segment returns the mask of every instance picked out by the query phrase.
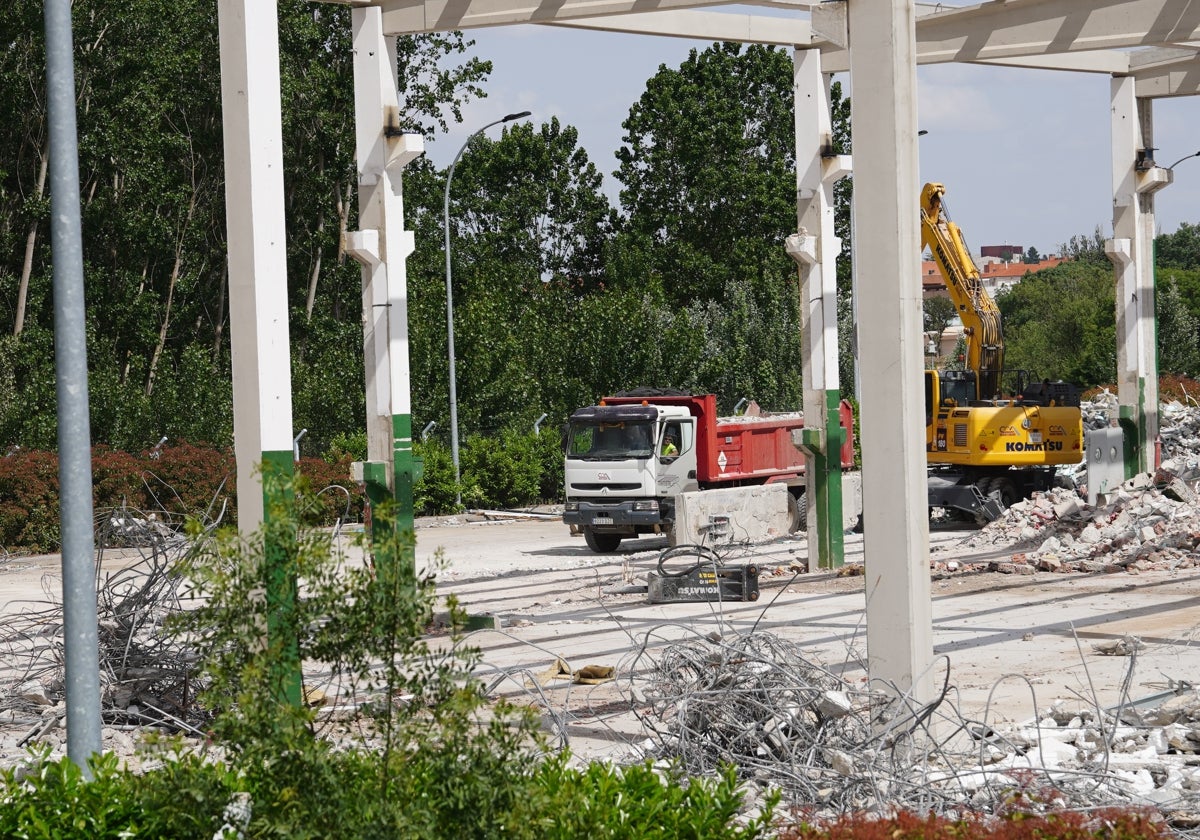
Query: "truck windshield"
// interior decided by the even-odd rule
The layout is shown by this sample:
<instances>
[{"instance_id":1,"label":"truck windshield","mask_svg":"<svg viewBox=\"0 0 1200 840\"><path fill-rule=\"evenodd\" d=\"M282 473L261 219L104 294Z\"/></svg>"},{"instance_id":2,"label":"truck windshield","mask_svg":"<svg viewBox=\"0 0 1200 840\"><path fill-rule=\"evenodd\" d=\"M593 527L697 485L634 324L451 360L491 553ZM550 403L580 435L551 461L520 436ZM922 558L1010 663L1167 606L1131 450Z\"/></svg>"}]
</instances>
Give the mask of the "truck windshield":
<instances>
[{"instance_id":1,"label":"truck windshield","mask_svg":"<svg viewBox=\"0 0 1200 840\"><path fill-rule=\"evenodd\" d=\"M653 430L651 422L632 422L602 423L573 421L571 425L566 457L588 460L619 460L631 458L647 458L653 454Z\"/></svg>"}]
</instances>

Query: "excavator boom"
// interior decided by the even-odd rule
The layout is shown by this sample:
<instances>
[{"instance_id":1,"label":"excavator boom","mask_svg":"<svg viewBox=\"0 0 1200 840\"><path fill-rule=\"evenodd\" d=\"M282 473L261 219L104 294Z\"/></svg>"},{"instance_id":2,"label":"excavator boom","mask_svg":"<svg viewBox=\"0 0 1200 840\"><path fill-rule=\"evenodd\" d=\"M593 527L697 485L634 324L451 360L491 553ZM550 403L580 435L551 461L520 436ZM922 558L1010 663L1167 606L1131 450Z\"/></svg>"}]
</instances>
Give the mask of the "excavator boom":
<instances>
[{"instance_id":1,"label":"excavator boom","mask_svg":"<svg viewBox=\"0 0 1200 840\"><path fill-rule=\"evenodd\" d=\"M967 367L976 373L978 386L977 399L993 399L1000 394L1000 378L1003 370L1004 344L999 310L985 288L958 226L949 219L942 201L945 189L941 183L927 183L921 193L922 245L929 248L947 283L947 287L963 325L967 349Z\"/></svg>"}]
</instances>

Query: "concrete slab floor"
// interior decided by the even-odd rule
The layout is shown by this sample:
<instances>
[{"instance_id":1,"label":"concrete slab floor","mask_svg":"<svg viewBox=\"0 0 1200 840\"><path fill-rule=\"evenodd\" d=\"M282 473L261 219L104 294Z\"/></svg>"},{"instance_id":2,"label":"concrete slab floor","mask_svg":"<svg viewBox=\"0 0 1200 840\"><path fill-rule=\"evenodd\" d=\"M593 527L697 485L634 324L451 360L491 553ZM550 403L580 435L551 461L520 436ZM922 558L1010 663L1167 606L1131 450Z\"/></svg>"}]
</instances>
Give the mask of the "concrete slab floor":
<instances>
[{"instance_id":1,"label":"concrete slab floor","mask_svg":"<svg viewBox=\"0 0 1200 840\"><path fill-rule=\"evenodd\" d=\"M629 743L639 740L640 726L628 703L629 678L651 667L666 645L681 639L769 632L798 644L804 657L865 688L864 576L795 572L789 565L807 559L804 540L788 538L766 546L730 550L726 564L756 563L762 570L758 602L649 604L638 588L656 565L665 540L631 540L618 555L594 555L555 521L491 527L486 554L500 558L494 573L471 532L431 529L418 531L418 554L425 557L440 545L447 567L439 579L439 593L455 593L471 614L498 616L502 629L474 632L470 640L484 652L480 673L499 695L538 706L563 720L572 750L583 758L626 755ZM952 559L968 572L935 571L932 583L935 667L939 676L949 667L950 698L961 714L994 722L1028 720L1058 699L1110 708L1122 701L1122 684L1128 680L1128 696L1136 699L1166 690L1169 680L1195 680L1200 671L1200 652L1194 639L1200 620L1200 569L1109 574L1039 572L1021 575L976 570L1011 557L1003 548L963 549L960 544L973 532L951 531L931 535L931 555L942 569ZM559 657L573 670L591 664L617 667L618 681L598 686L575 685L556 679L534 689L534 677L551 667ZM1135 657L1103 655L1092 646L1128 635L1138 636L1143 645ZM862 535L846 535L848 570L862 571Z\"/></svg>"}]
</instances>

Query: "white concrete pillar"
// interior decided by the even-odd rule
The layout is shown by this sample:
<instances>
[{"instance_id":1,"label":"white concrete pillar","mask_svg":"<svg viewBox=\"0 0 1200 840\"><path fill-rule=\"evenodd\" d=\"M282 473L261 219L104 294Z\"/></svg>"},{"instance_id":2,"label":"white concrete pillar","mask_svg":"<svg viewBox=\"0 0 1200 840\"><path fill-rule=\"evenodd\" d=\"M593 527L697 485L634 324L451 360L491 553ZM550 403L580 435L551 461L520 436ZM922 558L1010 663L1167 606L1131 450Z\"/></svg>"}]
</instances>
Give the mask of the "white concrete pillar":
<instances>
[{"instance_id":1,"label":"white concrete pillar","mask_svg":"<svg viewBox=\"0 0 1200 840\"><path fill-rule=\"evenodd\" d=\"M239 526L245 534L256 530L264 515L263 491L257 471L263 460L290 474L292 467L292 417L287 295L286 254L277 6L273 0L218 0L228 239L229 291L233 378L234 424Z\"/></svg>"},{"instance_id":2,"label":"white concrete pillar","mask_svg":"<svg viewBox=\"0 0 1200 840\"><path fill-rule=\"evenodd\" d=\"M401 526L412 528L412 445L406 261L414 249L414 234L404 229L402 169L424 152L421 135L401 133L399 117L395 37L385 36L378 6L352 9L357 162L359 177L359 230L348 234L347 251L363 265L363 305L369 459L386 463L387 482L400 507Z\"/></svg>"},{"instance_id":3,"label":"white concrete pillar","mask_svg":"<svg viewBox=\"0 0 1200 840\"><path fill-rule=\"evenodd\" d=\"M830 109L829 78L821 74L819 51L802 49L794 51L794 79L798 232L787 240L787 249L798 264L800 284L803 396L806 428L822 430L823 456L809 458L806 480L808 519L809 568L841 566L843 558L843 527L838 407L840 399L838 343L836 259L843 246L834 229L834 185L851 170L850 156L833 155L833 131Z\"/></svg>"},{"instance_id":4,"label":"white concrete pillar","mask_svg":"<svg viewBox=\"0 0 1200 840\"><path fill-rule=\"evenodd\" d=\"M868 664L870 677L908 692L918 701L932 699L932 651L924 410L916 94L915 8L913 0L848 0L854 155L854 257L857 283L862 391L861 420Z\"/></svg>"},{"instance_id":5,"label":"white concrete pillar","mask_svg":"<svg viewBox=\"0 0 1200 840\"><path fill-rule=\"evenodd\" d=\"M1111 87L1113 216L1113 238L1106 243L1106 250L1116 269L1117 375L1120 418L1127 437L1133 435L1136 449L1126 463L1126 475L1153 469L1154 442L1158 434L1158 378L1155 319L1154 249L1154 192L1171 181L1169 172L1158 166L1138 165L1139 157L1153 159L1152 101L1137 99L1133 77L1113 77Z\"/></svg>"}]
</instances>

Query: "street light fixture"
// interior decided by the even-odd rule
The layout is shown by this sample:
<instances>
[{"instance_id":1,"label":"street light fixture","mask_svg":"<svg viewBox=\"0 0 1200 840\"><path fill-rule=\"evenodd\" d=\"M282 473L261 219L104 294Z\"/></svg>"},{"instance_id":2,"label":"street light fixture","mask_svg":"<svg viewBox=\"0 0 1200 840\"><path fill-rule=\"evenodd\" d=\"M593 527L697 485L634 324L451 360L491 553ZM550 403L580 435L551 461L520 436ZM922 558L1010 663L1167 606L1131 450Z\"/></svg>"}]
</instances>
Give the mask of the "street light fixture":
<instances>
[{"instance_id":1,"label":"street light fixture","mask_svg":"<svg viewBox=\"0 0 1200 840\"><path fill-rule=\"evenodd\" d=\"M1169 171L1174 169L1178 165L1184 161L1191 158L1200 156L1200 151L1199 151L1186 155L1178 160L1170 166L1165 168Z\"/></svg>"},{"instance_id":2,"label":"street light fixture","mask_svg":"<svg viewBox=\"0 0 1200 840\"><path fill-rule=\"evenodd\" d=\"M509 114L482 127L471 134L462 145L449 168L444 194L445 278L447 301L448 347L451 438L452 460L454 465L456 490L456 506L461 504L460 476L455 357L451 258L449 212L449 199L451 182L456 164L474 138L492 126L530 116L530 110Z\"/></svg>"}]
</instances>

